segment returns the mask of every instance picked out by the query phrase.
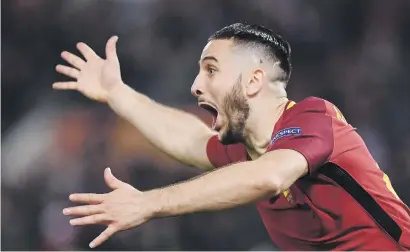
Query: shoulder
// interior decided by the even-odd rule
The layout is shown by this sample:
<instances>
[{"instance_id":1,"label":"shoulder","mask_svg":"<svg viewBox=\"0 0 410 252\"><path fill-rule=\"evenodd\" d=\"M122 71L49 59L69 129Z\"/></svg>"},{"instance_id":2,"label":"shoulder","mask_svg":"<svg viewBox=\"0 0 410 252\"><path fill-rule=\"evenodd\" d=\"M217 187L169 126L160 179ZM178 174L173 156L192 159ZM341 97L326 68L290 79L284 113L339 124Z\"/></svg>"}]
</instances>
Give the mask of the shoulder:
<instances>
[{"instance_id":1,"label":"shoulder","mask_svg":"<svg viewBox=\"0 0 410 252\"><path fill-rule=\"evenodd\" d=\"M324 99L316 97L310 96L312 97L305 98L305 99L298 102L293 106L285 112L284 117L285 121L289 120L292 118L294 119L300 116L310 115L314 116L315 115L331 115L335 107L332 103Z\"/></svg>"},{"instance_id":2,"label":"shoulder","mask_svg":"<svg viewBox=\"0 0 410 252\"><path fill-rule=\"evenodd\" d=\"M275 142L277 139L286 136L300 136L307 137L302 133L318 135L319 130L325 132L332 130L332 119L335 113L330 110L334 105L328 101L317 97L309 97L296 103L292 106L287 108L284 112L282 117L275 126L272 136L272 139L271 143Z\"/></svg>"},{"instance_id":3,"label":"shoulder","mask_svg":"<svg viewBox=\"0 0 410 252\"><path fill-rule=\"evenodd\" d=\"M295 111L292 113L311 112L320 112L325 113L329 107L334 105L330 102L324 99L316 97L311 96L304 99L296 103L289 111L290 112Z\"/></svg>"},{"instance_id":4,"label":"shoulder","mask_svg":"<svg viewBox=\"0 0 410 252\"><path fill-rule=\"evenodd\" d=\"M308 162L308 168L311 173L326 162L330 156L333 150L333 145L334 139L333 135L332 116L329 112L329 108L333 106L333 104L323 99L315 97L308 97L289 108L285 111L281 119L275 127L268 150L269 151L283 149L287 149L294 150L302 154Z\"/></svg>"}]
</instances>

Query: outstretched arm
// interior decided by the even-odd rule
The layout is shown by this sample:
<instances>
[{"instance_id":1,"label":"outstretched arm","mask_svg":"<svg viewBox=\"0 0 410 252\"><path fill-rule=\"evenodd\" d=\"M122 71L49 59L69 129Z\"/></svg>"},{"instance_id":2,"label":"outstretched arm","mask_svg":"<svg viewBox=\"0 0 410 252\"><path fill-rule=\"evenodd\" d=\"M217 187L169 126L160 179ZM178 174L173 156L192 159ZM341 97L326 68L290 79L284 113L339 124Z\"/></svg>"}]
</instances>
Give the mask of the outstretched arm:
<instances>
[{"instance_id":1,"label":"outstretched arm","mask_svg":"<svg viewBox=\"0 0 410 252\"><path fill-rule=\"evenodd\" d=\"M189 181L164 188L141 192L129 185L114 178L108 169L105 173L106 182L114 191L107 194L74 194L69 197L74 202L87 203L91 205L74 207L64 210L65 215L86 216L69 221L73 225L106 224L108 228L90 244L91 248L97 246L106 240L116 232L138 226L152 218L171 216L203 211L211 211L231 208L260 200L264 198L275 196L292 185L298 178L306 174L308 170L308 165L304 155L292 150L277 150L268 153L254 161L239 163L219 169Z\"/></svg>"}]
</instances>

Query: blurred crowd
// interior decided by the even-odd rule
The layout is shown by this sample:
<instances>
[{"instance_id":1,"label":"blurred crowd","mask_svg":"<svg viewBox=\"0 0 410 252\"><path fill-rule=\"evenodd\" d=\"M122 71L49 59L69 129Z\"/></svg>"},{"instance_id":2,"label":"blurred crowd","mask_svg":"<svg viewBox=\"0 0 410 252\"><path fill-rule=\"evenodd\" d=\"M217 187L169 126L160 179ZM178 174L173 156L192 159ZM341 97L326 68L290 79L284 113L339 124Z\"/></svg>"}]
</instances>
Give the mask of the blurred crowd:
<instances>
[{"instance_id":1,"label":"blurred crowd","mask_svg":"<svg viewBox=\"0 0 410 252\"><path fill-rule=\"evenodd\" d=\"M75 92L58 92L50 89L53 81L66 80L54 72L55 65L62 62L59 52L66 50L77 53L75 43L84 41L103 57L105 43L111 35L119 35L118 49L123 79L130 86L160 102L193 112L209 123L210 117L195 106L196 102L190 93L190 87L198 70L197 62L208 37L223 26L236 22L243 22L263 24L283 35L292 45L293 71L288 90L290 99L297 101L309 96L317 96L330 100L340 108L349 122L356 127L382 169L389 175L395 189L404 202L410 204L410 17L410 0L334 0L330 1L306 0L104 0L3 0L2 5L2 173L2 221L1 234L2 250L84 250L103 227L72 228L61 210L69 205L68 194L75 192L109 192L103 180L103 169L109 165L116 176L142 190L163 186L199 175L199 171L172 160L151 146L136 129L118 117L103 104L93 103ZM121 233L102 246L101 250L273 250L275 246L270 241L254 207L246 206L241 208L215 213L203 213L152 221L139 228Z\"/></svg>"}]
</instances>

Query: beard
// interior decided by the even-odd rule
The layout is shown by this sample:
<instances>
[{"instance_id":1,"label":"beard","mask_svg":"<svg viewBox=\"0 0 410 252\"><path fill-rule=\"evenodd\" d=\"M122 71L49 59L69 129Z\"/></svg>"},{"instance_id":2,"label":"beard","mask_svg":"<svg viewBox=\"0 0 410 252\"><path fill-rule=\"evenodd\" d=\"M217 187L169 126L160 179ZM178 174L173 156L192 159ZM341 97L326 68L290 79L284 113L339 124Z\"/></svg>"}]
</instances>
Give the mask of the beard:
<instances>
[{"instance_id":1,"label":"beard","mask_svg":"<svg viewBox=\"0 0 410 252\"><path fill-rule=\"evenodd\" d=\"M240 143L244 143L245 139L244 135L246 122L249 116L250 108L247 100L243 94L243 89L241 83L242 76L239 76L237 82L233 87L230 93L227 94L223 100L223 110L226 116L227 122L227 126L225 132L222 132L220 138L220 142L225 145Z\"/></svg>"}]
</instances>

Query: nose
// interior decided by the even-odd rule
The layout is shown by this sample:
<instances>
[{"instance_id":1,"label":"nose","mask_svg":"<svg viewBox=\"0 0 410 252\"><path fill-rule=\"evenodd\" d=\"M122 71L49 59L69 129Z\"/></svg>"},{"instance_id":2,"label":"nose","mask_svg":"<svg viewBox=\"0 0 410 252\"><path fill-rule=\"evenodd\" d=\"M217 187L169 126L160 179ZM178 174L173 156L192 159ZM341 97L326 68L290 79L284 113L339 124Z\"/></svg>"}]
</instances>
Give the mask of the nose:
<instances>
[{"instance_id":1,"label":"nose","mask_svg":"<svg viewBox=\"0 0 410 252\"><path fill-rule=\"evenodd\" d=\"M204 93L200 90L197 79L196 79L193 84L191 88L191 91L192 95L198 98L199 96L203 94Z\"/></svg>"},{"instance_id":2,"label":"nose","mask_svg":"<svg viewBox=\"0 0 410 252\"><path fill-rule=\"evenodd\" d=\"M198 98L201 94L203 94L200 90L195 88L191 88L191 91L192 95L193 95Z\"/></svg>"}]
</instances>

